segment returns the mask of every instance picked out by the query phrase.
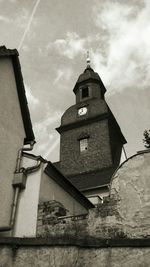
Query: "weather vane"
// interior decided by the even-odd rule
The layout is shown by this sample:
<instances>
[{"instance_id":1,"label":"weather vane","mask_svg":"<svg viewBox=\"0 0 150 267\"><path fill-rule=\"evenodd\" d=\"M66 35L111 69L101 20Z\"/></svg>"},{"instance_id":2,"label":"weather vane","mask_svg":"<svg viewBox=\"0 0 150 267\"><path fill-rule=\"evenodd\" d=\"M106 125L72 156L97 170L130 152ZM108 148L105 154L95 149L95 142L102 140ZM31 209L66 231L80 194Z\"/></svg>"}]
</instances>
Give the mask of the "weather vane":
<instances>
[{"instance_id":1,"label":"weather vane","mask_svg":"<svg viewBox=\"0 0 150 267\"><path fill-rule=\"evenodd\" d=\"M86 61L87 63L87 67L90 67L90 58L89 51L87 51L87 57Z\"/></svg>"}]
</instances>

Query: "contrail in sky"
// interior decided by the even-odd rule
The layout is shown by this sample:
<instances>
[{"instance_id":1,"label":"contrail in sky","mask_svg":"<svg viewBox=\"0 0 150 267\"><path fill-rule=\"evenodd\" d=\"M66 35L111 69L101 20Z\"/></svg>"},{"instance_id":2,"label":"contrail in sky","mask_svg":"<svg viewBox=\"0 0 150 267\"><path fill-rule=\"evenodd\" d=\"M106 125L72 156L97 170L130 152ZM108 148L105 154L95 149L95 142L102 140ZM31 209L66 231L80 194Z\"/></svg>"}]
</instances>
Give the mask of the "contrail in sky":
<instances>
[{"instance_id":1,"label":"contrail in sky","mask_svg":"<svg viewBox=\"0 0 150 267\"><path fill-rule=\"evenodd\" d=\"M40 0L37 0L35 4L32 12L28 22L27 27L26 27L23 35L21 39L20 43L18 47L18 52L21 48L27 33L29 31L32 20L38 6L40 2Z\"/></svg>"},{"instance_id":2,"label":"contrail in sky","mask_svg":"<svg viewBox=\"0 0 150 267\"><path fill-rule=\"evenodd\" d=\"M59 142L59 137L53 144L47 152L46 154L45 152L44 158L47 158L50 153L55 149Z\"/></svg>"}]
</instances>

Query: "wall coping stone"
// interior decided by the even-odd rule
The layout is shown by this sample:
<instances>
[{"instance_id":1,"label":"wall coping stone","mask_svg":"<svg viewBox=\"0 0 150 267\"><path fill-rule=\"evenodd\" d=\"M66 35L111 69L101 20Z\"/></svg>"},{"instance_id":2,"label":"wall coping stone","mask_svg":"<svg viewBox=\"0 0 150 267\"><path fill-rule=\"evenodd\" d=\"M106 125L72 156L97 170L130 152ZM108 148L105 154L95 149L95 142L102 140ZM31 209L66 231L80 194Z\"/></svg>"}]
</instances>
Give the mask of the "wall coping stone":
<instances>
[{"instance_id":1,"label":"wall coping stone","mask_svg":"<svg viewBox=\"0 0 150 267\"><path fill-rule=\"evenodd\" d=\"M105 248L109 247L113 248L128 247L135 247L139 248L150 247L150 238L128 239L130 238L105 239L92 237L80 238L65 235L67 236L61 235L63 236L50 236L47 238L27 238L7 237L0 237L0 246L9 246L13 248L15 247L16 249L20 247L26 247L53 246L74 246L84 248Z\"/></svg>"}]
</instances>

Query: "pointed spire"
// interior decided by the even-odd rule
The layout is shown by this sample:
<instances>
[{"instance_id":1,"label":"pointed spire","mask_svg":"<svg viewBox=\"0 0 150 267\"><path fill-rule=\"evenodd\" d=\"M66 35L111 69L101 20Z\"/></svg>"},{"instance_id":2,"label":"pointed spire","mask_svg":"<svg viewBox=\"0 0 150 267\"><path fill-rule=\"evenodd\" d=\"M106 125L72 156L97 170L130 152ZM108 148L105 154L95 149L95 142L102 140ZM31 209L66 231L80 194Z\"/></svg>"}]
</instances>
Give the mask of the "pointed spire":
<instances>
[{"instance_id":1,"label":"pointed spire","mask_svg":"<svg viewBox=\"0 0 150 267\"><path fill-rule=\"evenodd\" d=\"M87 56L86 60L87 64L87 68L90 67L90 58L89 51L87 51Z\"/></svg>"}]
</instances>

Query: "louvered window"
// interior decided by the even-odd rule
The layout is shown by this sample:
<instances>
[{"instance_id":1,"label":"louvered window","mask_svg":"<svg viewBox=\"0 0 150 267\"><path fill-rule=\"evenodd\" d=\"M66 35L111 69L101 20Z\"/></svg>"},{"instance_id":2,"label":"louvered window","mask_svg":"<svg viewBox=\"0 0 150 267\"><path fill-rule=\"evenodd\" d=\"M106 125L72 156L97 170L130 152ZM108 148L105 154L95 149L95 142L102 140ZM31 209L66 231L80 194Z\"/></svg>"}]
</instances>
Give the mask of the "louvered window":
<instances>
[{"instance_id":1,"label":"louvered window","mask_svg":"<svg viewBox=\"0 0 150 267\"><path fill-rule=\"evenodd\" d=\"M89 88L88 87L84 87L83 89L82 87L82 98L85 98L89 97Z\"/></svg>"},{"instance_id":2,"label":"louvered window","mask_svg":"<svg viewBox=\"0 0 150 267\"><path fill-rule=\"evenodd\" d=\"M80 152L84 152L88 150L88 139L86 138L82 139L80 141Z\"/></svg>"}]
</instances>

